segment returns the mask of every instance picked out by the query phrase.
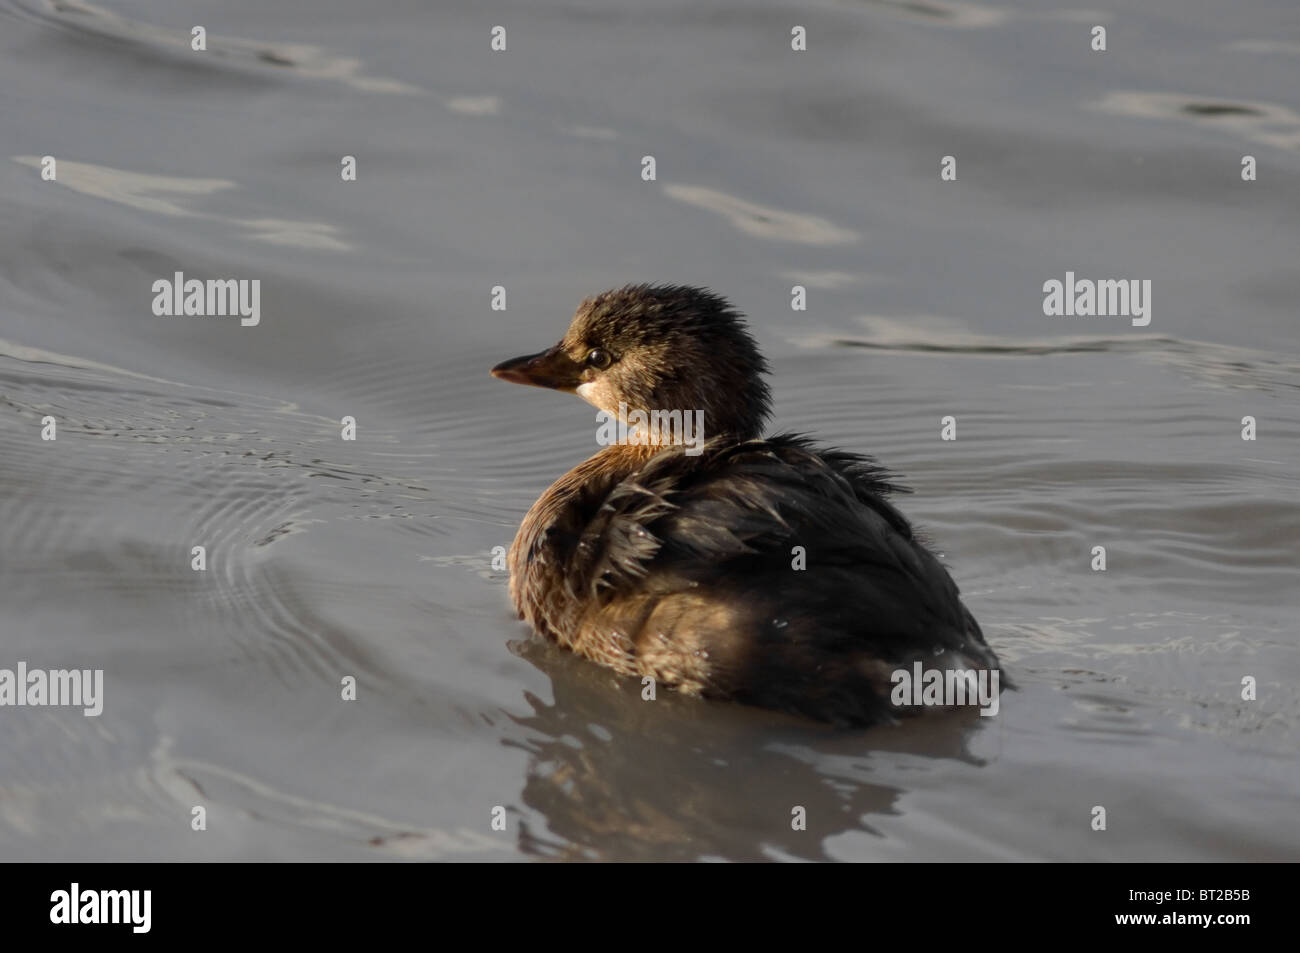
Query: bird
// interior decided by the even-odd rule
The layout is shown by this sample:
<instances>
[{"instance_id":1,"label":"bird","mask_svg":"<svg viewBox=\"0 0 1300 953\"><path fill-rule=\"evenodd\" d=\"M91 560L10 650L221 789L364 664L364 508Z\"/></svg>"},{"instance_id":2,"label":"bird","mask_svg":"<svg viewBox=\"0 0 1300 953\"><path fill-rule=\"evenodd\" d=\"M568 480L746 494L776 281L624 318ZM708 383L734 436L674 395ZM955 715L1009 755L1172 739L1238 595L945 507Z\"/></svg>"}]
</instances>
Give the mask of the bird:
<instances>
[{"instance_id":1,"label":"bird","mask_svg":"<svg viewBox=\"0 0 1300 953\"><path fill-rule=\"evenodd\" d=\"M620 423L620 435L554 482L527 511L507 555L510 597L520 618L540 636L625 676L639 677L687 695L780 711L847 728L897 722L920 709L897 700L898 672L914 667L998 673L1001 667L948 570L889 498L908 489L870 456L819 445L804 433L762 434L772 409L769 368L741 312L707 287L634 283L583 300L561 341L544 351L504 361L490 370L500 380L575 394L596 407L598 420ZM693 445L674 429L673 411L704 424Z\"/></svg>"}]
</instances>

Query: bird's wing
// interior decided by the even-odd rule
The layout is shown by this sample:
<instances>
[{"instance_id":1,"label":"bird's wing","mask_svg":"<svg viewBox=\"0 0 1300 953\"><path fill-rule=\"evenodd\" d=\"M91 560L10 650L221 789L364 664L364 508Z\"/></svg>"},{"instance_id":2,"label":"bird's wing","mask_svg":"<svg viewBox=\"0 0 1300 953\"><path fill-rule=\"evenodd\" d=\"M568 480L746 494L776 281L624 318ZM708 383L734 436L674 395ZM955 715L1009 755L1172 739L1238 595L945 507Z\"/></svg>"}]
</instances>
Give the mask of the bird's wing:
<instances>
[{"instance_id":1,"label":"bird's wing","mask_svg":"<svg viewBox=\"0 0 1300 953\"><path fill-rule=\"evenodd\" d=\"M694 460L679 451L656 455L641 471L615 486L583 530L575 557L582 563L578 576L590 582L590 598L603 603L621 596L714 590L724 598L736 598L738 591L760 611L782 607L816 607L821 620L834 623L840 631L818 636L826 646L842 640L846 650L897 647L964 650L984 643L946 568L916 537L907 520L885 497L901 489L871 459L839 451L816 450L805 437L784 436L709 449ZM803 547L802 569L794 548Z\"/></svg>"}]
</instances>

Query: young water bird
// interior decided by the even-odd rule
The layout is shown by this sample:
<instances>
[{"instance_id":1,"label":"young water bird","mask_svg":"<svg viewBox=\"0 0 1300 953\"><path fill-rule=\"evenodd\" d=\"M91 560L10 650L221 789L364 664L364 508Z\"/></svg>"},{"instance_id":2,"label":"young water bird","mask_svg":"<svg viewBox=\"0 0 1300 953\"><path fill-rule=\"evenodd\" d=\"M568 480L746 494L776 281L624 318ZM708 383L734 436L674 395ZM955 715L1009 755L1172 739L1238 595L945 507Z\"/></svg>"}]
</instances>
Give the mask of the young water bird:
<instances>
[{"instance_id":1,"label":"young water bird","mask_svg":"<svg viewBox=\"0 0 1300 953\"><path fill-rule=\"evenodd\" d=\"M891 703L891 674L921 661L927 669L998 670L999 664L947 571L885 497L901 489L869 457L817 447L802 435L760 436L771 408L766 365L741 316L721 296L693 287L636 285L606 292L583 301L562 341L546 351L500 363L490 372L501 380L575 393L609 414L700 409L709 439L695 456L663 441L605 447L555 482L529 510L509 551L510 593L518 613L537 633L625 675L646 676L682 692L788 711L843 725L867 725L911 711Z\"/></svg>"}]
</instances>

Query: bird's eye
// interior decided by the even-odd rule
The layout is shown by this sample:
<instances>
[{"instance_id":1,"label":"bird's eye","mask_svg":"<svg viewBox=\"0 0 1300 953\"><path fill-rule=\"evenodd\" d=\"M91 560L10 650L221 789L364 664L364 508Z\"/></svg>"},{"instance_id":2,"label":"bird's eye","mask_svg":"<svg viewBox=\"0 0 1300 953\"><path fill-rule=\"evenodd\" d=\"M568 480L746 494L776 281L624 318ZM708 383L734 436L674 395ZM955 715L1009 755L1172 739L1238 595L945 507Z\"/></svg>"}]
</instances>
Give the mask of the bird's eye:
<instances>
[{"instance_id":1,"label":"bird's eye","mask_svg":"<svg viewBox=\"0 0 1300 953\"><path fill-rule=\"evenodd\" d=\"M608 352L599 348L591 350L587 356L585 362L589 366L599 369L605 369L612 363L612 359Z\"/></svg>"}]
</instances>

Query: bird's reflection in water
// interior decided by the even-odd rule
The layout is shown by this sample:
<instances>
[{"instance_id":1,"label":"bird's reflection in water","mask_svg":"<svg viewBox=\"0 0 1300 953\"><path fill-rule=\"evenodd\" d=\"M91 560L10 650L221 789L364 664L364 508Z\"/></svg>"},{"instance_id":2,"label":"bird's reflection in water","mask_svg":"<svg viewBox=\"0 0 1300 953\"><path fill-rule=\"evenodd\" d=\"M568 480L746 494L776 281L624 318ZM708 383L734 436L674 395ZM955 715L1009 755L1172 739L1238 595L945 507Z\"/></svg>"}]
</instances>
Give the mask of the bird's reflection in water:
<instances>
[{"instance_id":1,"label":"bird's reflection in water","mask_svg":"<svg viewBox=\"0 0 1300 953\"><path fill-rule=\"evenodd\" d=\"M660 690L655 701L643 700L640 682L620 677L534 638L511 643L511 650L550 677L555 703L549 704L526 692L532 715L511 718L524 732L513 729L504 743L525 749L531 755L522 796L526 806L546 819L545 831L525 816L520 825L519 845L525 853L557 860L642 861L828 859L826 841L847 831L864 831L878 836L872 817L899 813L898 800L904 789L873 779L872 756L890 752L979 763L966 748L982 721L974 711L932 715L870 730L841 731L813 722L743 706L708 702ZM807 829L795 830L795 808L804 808Z\"/></svg>"}]
</instances>

